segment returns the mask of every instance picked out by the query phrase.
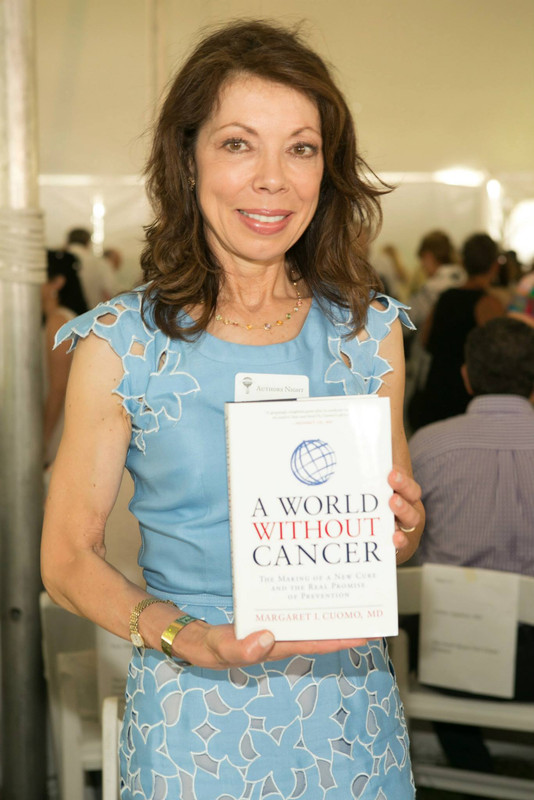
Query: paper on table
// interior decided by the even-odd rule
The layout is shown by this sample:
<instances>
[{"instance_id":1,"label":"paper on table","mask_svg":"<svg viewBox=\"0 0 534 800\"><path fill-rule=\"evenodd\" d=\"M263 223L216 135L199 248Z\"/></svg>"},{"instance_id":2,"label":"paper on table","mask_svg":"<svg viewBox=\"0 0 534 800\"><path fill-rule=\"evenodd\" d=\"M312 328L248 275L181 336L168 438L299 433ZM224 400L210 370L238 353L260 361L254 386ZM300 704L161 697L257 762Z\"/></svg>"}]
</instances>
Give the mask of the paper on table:
<instances>
[{"instance_id":1,"label":"paper on table","mask_svg":"<svg viewBox=\"0 0 534 800\"><path fill-rule=\"evenodd\" d=\"M482 694L509 698L513 697L519 600L519 575L504 572L425 563L422 574L422 587L418 678L423 683Z\"/></svg>"}]
</instances>

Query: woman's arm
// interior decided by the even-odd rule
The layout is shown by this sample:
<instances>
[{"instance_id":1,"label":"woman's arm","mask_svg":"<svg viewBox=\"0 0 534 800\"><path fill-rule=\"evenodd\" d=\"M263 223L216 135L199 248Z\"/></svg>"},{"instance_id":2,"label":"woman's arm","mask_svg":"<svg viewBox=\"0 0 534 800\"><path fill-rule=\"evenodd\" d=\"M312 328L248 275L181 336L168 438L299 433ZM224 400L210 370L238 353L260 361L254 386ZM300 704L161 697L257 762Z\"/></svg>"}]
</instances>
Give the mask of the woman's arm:
<instances>
[{"instance_id":1,"label":"woman's arm","mask_svg":"<svg viewBox=\"0 0 534 800\"><path fill-rule=\"evenodd\" d=\"M46 503L41 552L42 575L44 586L55 602L73 612L85 617L122 638L130 640L129 621L131 612L138 603L149 595L106 562L105 533L106 522L118 494L131 435L131 424L118 396L113 393L123 375L122 361L113 351L107 342L93 334L79 342L73 357L66 396L64 432L55 462ZM155 604L144 610L139 620L139 630L148 646L160 648L160 635L180 611L167 605Z\"/></svg>"},{"instance_id":2,"label":"woman's arm","mask_svg":"<svg viewBox=\"0 0 534 800\"><path fill-rule=\"evenodd\" d=\"M42 543L42 574L45 587L54 600L75 613L88 617L109 630L129 639L128 622L130 611L145 594L141 589L130 583L105 561L104 533L106 521L119 489L130 435L130 423L118 396L112 392L120 382L123 373L122 362L105 341L92 334L87 339L80 341L74 354L65 403L65 424L63 436L55 462L46 504Z\"/></svg>"},{"instance_id":3,"label":"woman's arm","mask_svg":"<svg viewBox=\"0 0 534 800\"><path fill-rule=\"evenodd\" d=\"M398 551L397 564L407 561L416 551L424 526L425 517L420 488L413 478L410 456L403 423L403 414L405 370L401 323L397 319L393 324L390 333L380 342L379 355L389 363L393 370L384 376L384 383L377 394L390 397L392 430L393 469L389 477L389 482L394 492L389 504L396 517L397 527L394 536L395 547ZM399 527L407 529L416 528L406 534Z\"/></svg>"}]
</instances>

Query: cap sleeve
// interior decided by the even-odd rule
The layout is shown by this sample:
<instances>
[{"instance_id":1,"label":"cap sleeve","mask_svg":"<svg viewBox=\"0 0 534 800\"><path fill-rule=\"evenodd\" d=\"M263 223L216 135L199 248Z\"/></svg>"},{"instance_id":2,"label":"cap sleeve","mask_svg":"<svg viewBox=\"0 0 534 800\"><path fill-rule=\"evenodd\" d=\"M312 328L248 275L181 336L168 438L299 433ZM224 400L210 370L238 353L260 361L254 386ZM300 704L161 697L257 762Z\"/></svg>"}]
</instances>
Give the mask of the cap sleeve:
<instances>
[{"instance_id":1,"label":"cap sleeve","mask_svg":"<svg viewBox=\"0 0 534 800\"><path fill-rule=\"evenodd\" d=\"M330 364L325 376L325 382L342 382L346 394L374 394L379 390L383 382L383 376L392 371L390 363L379 355L380 342L390 333L392 325L398 317L402 324L411 330L416 329L407 314L408 306L387 295L379 294L374 298L380 305L369 305L366 322L361 331L355 336L349 337L353 330L351 313L346 309L338 310L335 326L337 335L329 338L329 349L334 359ZM346 361L347 357L350 363L350 377L347 376Z\"/></svg>"},{"instance_id":2,"label":"cap sleeve","mask_svg":"<svg viewBox=\"0 0 534 800\"><path fill-rule=\"evenodd\" d=\"M107 341L116 354L123 359L130 350L132 343L137 337L140 327L144 328L145 336L140 336L148 341L151 336L149 329L144 325L141 315L141 305L142 297L141 293L136 291L123 294L105 303L101 303L94 308L68 322L61 327L56 334L54 348L66 341L71 340L71 344L68 352L74 350L80 340L92 333Z\"/></svg>"},{"instance_id":3,"label":"cap sleeve","mask_svg":"<svg viewBox=\"0 0 534 800\"><path fill-rule=\"evenodd\" d=\"M80 339L84 339L92 333L106 341L122 361L123 373L121 380L113 392L121 398L123 407L131 418L135 445L144 452L144 442L143 433L148 432L150 423L148 417L144 418L140 411L140 400L145 394L150 374L157 360L156 333L145 322L141 314L142 290L136 290L116 297L71 320L61 327L56 335L54 347L70 340L69 352L75 349Z\"/></svg>"},{"instance_id":4,"label":"cap sleeve","mask_svg":"<svg viewBox=\"0 0 534 800\"><path fill-rule=\"evenodd\" d=\"M368 316L365 327L369 335L378 341L380 341L390 332L392 323L398 318L403 325L410 330L415 330L416 328L407 313L410 307L392 297L387 295L379 294L375 299L383 306L382 310L372 305L369 307Z\"/></svg>"}]
</instances>

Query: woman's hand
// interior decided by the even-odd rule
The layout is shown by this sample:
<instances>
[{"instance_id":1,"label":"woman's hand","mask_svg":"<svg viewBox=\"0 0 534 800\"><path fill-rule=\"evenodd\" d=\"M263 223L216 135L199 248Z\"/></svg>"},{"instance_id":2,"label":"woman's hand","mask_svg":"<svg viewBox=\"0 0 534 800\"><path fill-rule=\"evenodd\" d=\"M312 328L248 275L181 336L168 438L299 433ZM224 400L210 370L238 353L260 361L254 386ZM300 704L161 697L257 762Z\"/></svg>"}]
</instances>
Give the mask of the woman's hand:
<instances>
[{"instance_id":1,"label":"woman's hand","mask_svg":"<svg viewBox=\"0 0 534 800\"><path fill-rule=\"evenodd\" d=\"M424 513L421 501L421 489L418 483L402 468L395 466L388 476L388 481L394 492L389 503L391 508L395 515L395 521L396 525L393 539L397 554L397 563L401 563L409 559L416 550L424 525Z\"/></svg>"},{"instance_id":2,"label":"woman's hand","mask_svg":"<svg viewBox=\"0 0 534 800\"><path fill-rule=\"evenodd\" d=\"M233 625L229 624L212 626L202 620L190 624L179 633L173 644L173 653L177 658L185 660L196 666L219 670L250 665L287 658L296 655L322 654L365 645L368 639L346 639L307 641L286 641L276 642L271 632L267 630L255 632L241 640L236 639Z\"/></svg>"}]
</instances>

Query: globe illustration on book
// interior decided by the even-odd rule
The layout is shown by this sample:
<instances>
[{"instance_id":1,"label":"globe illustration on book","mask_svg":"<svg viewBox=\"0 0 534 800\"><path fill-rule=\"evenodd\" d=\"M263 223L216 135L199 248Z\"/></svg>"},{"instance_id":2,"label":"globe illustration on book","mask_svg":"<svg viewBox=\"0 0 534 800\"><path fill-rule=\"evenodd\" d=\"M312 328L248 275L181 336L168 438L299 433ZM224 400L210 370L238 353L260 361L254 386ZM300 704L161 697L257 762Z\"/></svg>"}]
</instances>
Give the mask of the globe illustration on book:
<instances>
[{"instance_id":1,"label":"globe illustration on book","mask_svg":"<svg viewBox=\"0 0 534 800\"><path fill-rule=\"evenodd\" d=\"M300 482L311 486L324 484L334 473L336 465L336 456L330 445L319 439L303 440L294 450L291 457L291 469L293 474Z\"/></svg>"}]
</instances>

